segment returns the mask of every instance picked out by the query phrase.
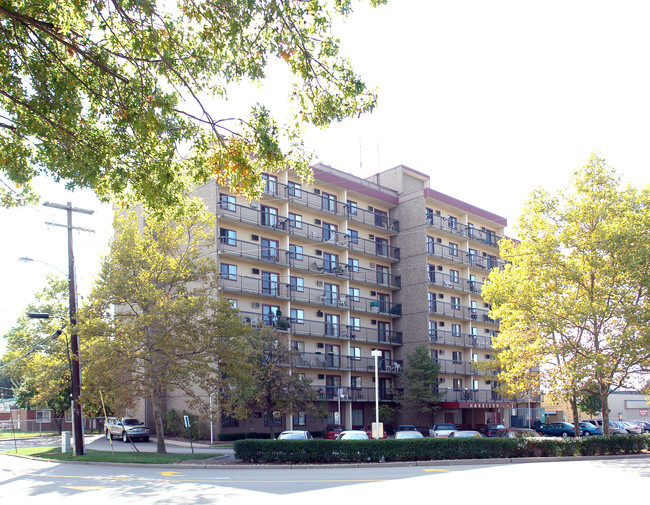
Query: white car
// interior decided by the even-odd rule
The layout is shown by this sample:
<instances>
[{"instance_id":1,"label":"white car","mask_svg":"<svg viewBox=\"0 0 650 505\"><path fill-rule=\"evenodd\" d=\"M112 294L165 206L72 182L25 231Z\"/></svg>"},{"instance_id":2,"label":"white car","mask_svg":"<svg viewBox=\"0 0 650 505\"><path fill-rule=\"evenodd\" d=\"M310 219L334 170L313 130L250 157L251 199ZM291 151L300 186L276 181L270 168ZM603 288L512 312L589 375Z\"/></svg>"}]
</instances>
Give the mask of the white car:
<instances>
[{"instance_id":1,"label":"white car","mask_svg":"<svg viewBox=\"0 0 650 505\"><path fill-rule=\"evenodd\" d=\"M366 440L370 438L365 431L359 430L345 430L337 436L336 440Z\"/></svg>"},{"instance_id":2,"label":"white car","mask_svg":"<svg viewBox=\"0 0 650 505\"><path fill-rule=\"evenodd\" d=\"M284 431L278 436L277 440L309 440L314 439L309 431L295 430L287 430L289 431Z\"/></svg>"},{"instance_id":3,"label":"white car","mask_svg":"<svg viewBox=\"0 0 650 505\"><path fill-rule=\"evenodd\" d=\"M430 438L431 437L447 438L453 432L457 431L456 425L449 423L440 423L435 425L429 431Z\"/></svg>"}]
</instances>

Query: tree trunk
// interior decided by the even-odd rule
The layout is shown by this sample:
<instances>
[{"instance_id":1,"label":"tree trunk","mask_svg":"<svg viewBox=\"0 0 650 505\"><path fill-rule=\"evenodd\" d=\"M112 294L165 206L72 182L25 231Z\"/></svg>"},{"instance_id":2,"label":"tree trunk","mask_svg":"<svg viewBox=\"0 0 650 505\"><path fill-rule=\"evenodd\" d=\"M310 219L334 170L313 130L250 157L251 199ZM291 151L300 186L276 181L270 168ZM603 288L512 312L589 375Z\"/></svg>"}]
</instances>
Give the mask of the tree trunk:
<instances>
[{"instance_id":1,"label":"tree trunk","mask_svg":"<svg viewBox=\"0 0 650 505\"><path fill-rule=\"evenodd\" d=\"M272 413L271 411L267 411L267 418L269 423L269 427L270 439L273 440L275 439L274 432L273 418Z\"/></svg>"},{"instance_id":2,"label":"tree trunk","mask_svg":"<svg viewBox=\"0 0 650 505\"><path fill-rule=\"evenodd\" d=\"M577 398L575 393L572 393L570 400L570 404L572 412L573 421L574 429L574 433L575 437L579 437L581 434L579 423L579 416L577 402Z\"/></svg>"},{"instance_id":3,"label":"tree trunk","mask_svg":"<svg viewBox=\"0 0 650 505\"><path fill-rule=\"evenodd\" d=\"M609 393L609 389L608 385L599 384L599 388L601 401L602 416L603 422L602 430L604 435L610 435L609 416L608 397Z\"/></svg>"},{"instance_id":4,"label":"tree trunk","mask_svg":"<svg viewBox=\"0 0 650 505\"><path fill-rule=\"evenodd\" d=\"M161 398L159 394L153 390L151 396L153 412L154 423L156 431L156 436L157 448L156 452L159 454L166 454L166 449L165 445L164 432L162 420L161 404Z\"/></svg>"}]
</instances>

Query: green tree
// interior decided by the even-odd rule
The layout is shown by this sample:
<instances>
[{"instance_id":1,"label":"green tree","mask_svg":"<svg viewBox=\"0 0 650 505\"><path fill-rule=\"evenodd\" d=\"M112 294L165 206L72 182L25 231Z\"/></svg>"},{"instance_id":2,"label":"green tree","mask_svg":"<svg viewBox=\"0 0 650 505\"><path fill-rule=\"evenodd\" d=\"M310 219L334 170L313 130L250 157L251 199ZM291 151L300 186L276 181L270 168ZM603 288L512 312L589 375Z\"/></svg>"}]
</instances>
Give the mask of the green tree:
<instances>
[{"instance_id":1,"label":"green tree","mask_svg":"<svg viewBox=\"0 0 650 505\"><path fill-rule=\"evenodd\" d=\"M414 349L413 353L407 355L407 363L403 370L400 381L403 386L404 390L399 402L419 414L426 414L432 423L434 412L441 400L441 396L438 392L438 377L440 365L432 360L427 344L420 344Z\"/></svg>"},{"instance_id":2,"label":"green tree","mask_svg":"<svg viewBox=\"0 0 650 505\"><path fill-rule=\"evenodd\" d=\"M501 319L500 331L493 342L502 379L512 393L526 392L540 384L553 398L570 401L576 423L578 419L577 402L589 387L595 386L602 405L605 432L608 433L608 396L613 391L629 385L646 370L650 361L649 329L650 307L648 292L650 285L650 190L622 187L615 171L596 155L592 155L584 167L574 173L570 187L555 194L540 190L535 191L525 206L516 226L520 240L501 240L500 251L507 264L503 270L492 270L482 293L492 305L492 317Z\"/></svg>"},{"instance_id":3,"label":"green tree","mask_svg":"<svg viewBox=\"0 0 650 505\"><path fill-rule=\"evenodd\" d=\"M602 411L602 403L600 398L597 394L589 393L585 393L578 401L578 406L580 410L590 416L595 417L598 413Z\"/></svg>"},{"instance_id":4,"label":"green tree","mask_svg":"<svg viewBox=\"0 0 650 505\"><path fill-rule=\"evenodd\" d=\"M188 396L192 407L207 409L209 393L217 394L225 387L223 379L241 366L238 358L247 329L228 301L218 298L218 273L214 253L214 218L208 215L189 216L176 223L165 222L128 212L115 218L116 233L88 303L80 313L81 335L94 335L96 342L85 361L92 372L89 385L111 395L118 407L127 409L140 399L147 398L152 407L159 454L166 452L162 419L166 415L165 400L168 392L179 391Z\"/></svg>"},{"instance_id":5,"label":"green tree","mask_svg":"<svg viewBox=\"0 0 650 505\"><path fill-rule=\"evenodd\" d=\"M63 417L71 404L70 364L66 333L57 331L66 323L68 306L68 285L66 280L48 275L46 288L35 295L35 301L29 304L23 314L5 335L7 349L3 358L4 366L3 370L13 385L18 405L24 408L45 408L52 409L54 418L60 430ZM52 318L46 320L28 318L27 313L48 313Z\"/></svg>"},{"instance_id":6,"label":"green tree","mask_svg":"<svg viewBox=\"0 0 650 505\"><path fill-rule=\"evenodd\" d=\"M274 413L289 414L319 410L316 393L310 385L312 380L291 372L291 365L299 361L299 352L290 348L284 334L277 332L271 328L264 326L249 333L245 360L248 366L237 371L234 377L234 386L228 399L230 407L238 419L245 419L251 416L254 411L261 411L268 421L271 439L275 438L273 420Z\"/></svg>"},{"instance_id":7,"label":"green tree","mask_svg":"<svg viewBox=\"0 0 650 505\"><path fill-rule=\"evenodd\" d=\"M37 173L47 173L71 187L90 187L103 199L113 198L120 202L141 202L160 212L183 201L183 195L191 185L215 178L249 197L260 193L260 171L280 170L290 166L306 177L309 168L297 133L307 123L322 126L372 110L377 100L339 53L339 41L332 35L331 20L350 13L352 0L251 0L159 2L46 0L35 4L20 0L2 0L0 6L0 170L16 187L0 186L0 199L6 205L32 199L29 183ZM238 118L225 118L213 98L227 99L229 87L246 82L261 84L270 66L286 66L291 84L287 94L294 106L294 116L289 125L278 125L264 104L255 104ZM368 0L374 5L386 0Z\"/></svg>"}]
</instances>

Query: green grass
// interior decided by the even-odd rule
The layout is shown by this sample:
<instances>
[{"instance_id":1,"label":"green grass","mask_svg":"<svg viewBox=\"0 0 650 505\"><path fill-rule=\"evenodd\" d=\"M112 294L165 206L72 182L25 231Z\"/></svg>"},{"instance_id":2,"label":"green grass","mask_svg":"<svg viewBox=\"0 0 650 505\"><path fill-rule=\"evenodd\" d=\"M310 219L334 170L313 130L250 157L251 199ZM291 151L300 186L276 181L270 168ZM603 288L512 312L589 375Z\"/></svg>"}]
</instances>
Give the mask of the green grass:
<instances>
[{"instance_id":1,"label":"green grass","mask_svg":"<svg viewBox=\"0 0 650 505\"><path fill-rule=\"evenodd\" d=\"M6 431L0 431L0 439L5 439L22 438L40 436L54 436L59 435L59 431L27 431L15 430L13 433L10 429Z\"/></svg>"},{"instance_id":2,"label":"green grass","mask_svg":"<svg viewBox=\"0 0 650 505\"><path fill-rule=\"evenodd\" d=\"M169 464L187 460L198 460L211 458L220 456L217 454L168 454L125 452L96 451L98 450L87 449L87 454L80 456L73 456L71 452L67 453L62 453L60 447L33 447L29 448L19 448L17 454L27 456L59 461L100 462L104 463L108 462L125 463L154 464ZM16 454L16 450L6 450L4 454Z\"/></svg>"}]
</instances>

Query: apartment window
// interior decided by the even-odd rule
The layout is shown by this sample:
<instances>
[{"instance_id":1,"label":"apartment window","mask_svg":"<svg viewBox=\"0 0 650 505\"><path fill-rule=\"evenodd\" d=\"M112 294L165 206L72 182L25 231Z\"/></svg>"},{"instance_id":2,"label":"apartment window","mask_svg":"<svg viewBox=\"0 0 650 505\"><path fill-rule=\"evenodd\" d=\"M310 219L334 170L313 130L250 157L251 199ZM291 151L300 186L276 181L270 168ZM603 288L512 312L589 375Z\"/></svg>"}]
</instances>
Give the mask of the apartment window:
<instances>
[{"instance_id":1,"label":"apartment window","mask_svg":"<svg viewBox=\"0 0 650 505\"><path fill-rule=\"evenodd\" d=\"M348 261L348 270L351 272L359 272L359 260L357 259L349 258Z\"/></svg>"},{"instance_id":2,"label":"apartment window","mask_svg":"<svg viewBox=\"0 0 650 505\"><path fill-rule=\"evenodd\" d=\"M380 227L387 228L388 220L388 213L384 211L378 210L375 209L375 225Z\"/></svg>"},{"instance_id":3,"label":"apartment window","mask_svg":"<svg viewBox=\"0 0 650 505\"><path fill-rule=\"evenodd\" d=\"M427 269L427 273L429 282L434 283L436 282L436 269L435 265L434 265L429 264Z\"/></svg>"},{"instance_id":4,"label":"apartment window","mask_svg":"<svg viewBox=\"0 0 650 505\"><path fill-rule=\"evenodd\" d=\"M352 215L357 215L358 211L357 202L351 201L352 200L347 200L346 205L347 212Z\"/></svg>"},{"instance_id":5,"label":"apartment window","mask_svg":"<svg viewBox=\"0 0 650 505\"><path fill-rule=\"evenodd\" d=\"M266 226L276 226L277 222L278 210L275 208L263 205L261 207L260 224Z\"/></svg>"},{"instance_id":6,"label":"apartment window","mask_svg":"<svg viewBox=\"0 0 650 505\"><path fill-rule=\"evenodd\" d=\"M289 255L291 259L302 260L303 260L303 246L293 245L290 244L289 249Z\"/></svg>"},{"instance_id":7,"label":"apartment window","mask_svg":"<svg viewBox=\"0 0 650 505\"><path fill-rule=\"evenodd\" d=\"M351 387L355 389L361 389L362 387L362 377L360 376L352 376L351 379Z\"/></svg>"},{"instance_id":8,"label":"apartment window","mask_svg":"<svg viewBox=\"0 0 650 505\"><path fill-rule=\"evenodd\" d=\"M265 294L276 296L278 295L279 274L270 272L262 272L262 293Z\"/></svg>"},{"instance_id":9,"label":"apartment window","mask_svg":"<svg viewBox=\"0 0 650 505\"><path fill-rule=\"evenodd\" d=\"M388 240L386 239L380 238L376 238L376 254L382 256L389 256L389 249Z\"/></svg>"},{"instance_id":10,"label":"apartment window","mask_svg":"<svg viewBox=\"0 0 650 505\"><path fill-rule=\"evenodd\" d=\"M360 319L359 317L350 317L349 321L351 321L349 325L351 330L360 330L361 326Z\"/></svg>"},{"instance_id":11,"label":"apartment window","mask_svg":"<svg viewBox=\"0 0 650 505\"><path fill-rule=\"evenodd\" d=\"M435 254L435 240L433 237L427 236L427 253L430 254Z\"/></svg>"},{"instance_id":12,"label":"apartment window","mask_svg":"<svg viewBox=\"0 0 650 505\"><path fill-rule=\"evenodd\" d=\"M336 207L337 199L336 195L331 194L323 192L321 197L322 201L322 209L325 211L336 212Z\"/></svg>"},{"instance_id":13,"label":"apartment window","mask_svg":"<svg viewBox=\"0 0 650 505\"><path fill-rule=\"evenodd\" d=\"M219 194L219 206L221 210L236 212L236 197L231 195L223 194Z\"/></svg>"},{"instance_id":14,"label":"apartment window","mask_svg":"<svg viewBox=\"0 0 650 505\"><path fill-rule=\"evenodd\" d=\"M235 281L237 278L237 266L232 264L221 263L220 267L220 271L222 279Z\"/></svg>"},{"instance_id":15,"label":"apartment window","mask_svg":"<svg viewBox=\"0 0 650 505\"><path fill-rule=\"evenodd\" d=\"M436 341L437 339L437 322L435 321L429 321L428 323L429 331L429 335L430 341Z\"/></svg>"},{"instance_id":16,"label":"apartment window","mask_svg":"<svg viewBox=\"0 0 650 505\"><path fill-rule=\"evenodd\" d=\"M302 215L293 213L289 213L289 226L294 228L301 229L303 228L303 222Z\"/></svg>"},{"instance_id":17,"label":"apartment window","mask_svg":"<svg viewBox=\"0 0 650 505\"><path fill-rule=\"evenodd\" d=\"M388 294L377 293L377 301L378 299L380 305L379 310L380 312L385 313L390 313L391 308L390 295Z\"/></svg>"},{"instance_id":18,"label":"apartment window","mask_svg":"<svg viewBox=\"0 0 650 505\"><path fill-rule=\"evenodd\" d=\"M351 355L351 359L354 360L360 360L361 358L361 348L359 347L351 347L350 349Z\"/></svg>"},{"instance_id":19,"label":"apartment window","mask_svg":"<svg viewBox=\"0 0 650 505\"><path fill-rule=\"evenodd\" d=\"M294 350L298 352L303 353L305 350L305 342L303 341L292 341L291 345Z\"/></svg>"},{"instance_id":20,"label":"apartment window","mask_svg":"<svg viewBox=\"0 0 650 505\"><path fill-rule=\"evenodd\" d=\"M458 256L458 244L452 243L450 241L449 246L449 252L451 256Z\"/></svg>"},{"instance_id":21,"label":"apartment window","mask_svg":"<svg viewBox=\"0 0 650 505\"><path fill-rule=\"evenodd\" d=\"M301 184L295 182L289 181L288 184L288 193L290 196L294 196L300 198L302 197L302 191Z\"/></svg>"},{"instance_id":22,"label":"apartment window","mask_svg":"<svg viewBox=\"0 0 650 505\"><path fill-rule=\"evenodd\" d=\"M470 310L470 318L476 320L477 318L477 302L475 301L471 301Z\"/></svg>"},{"instance_id":23,"label":"apartment window","mask_svg":"<svg viewBox=\"0 0 650 505\"><path fill-rule=\"evenodd\" d=\"M339 316L335 314L325 314L325 335L328 336L339 337Z\"/></svg>"},{"instance_id":24,"label":"apartment window","mask_svg":"<svg viewBox=\"0 0 650 505\"><path fill-rule=\"evenodd\" d=\"M335 241L337 237L337 226L333 224L327 223L323 223L322 232L324 242L325 241Z\"/></svg>"},{"instance_id":25,"label":"apartment window","mask_svg":"<svg viewBox=\"0 0 650 505\"><path fill-rule=\"evenodd\" d=\"M448 227L451 229L456 230L457 228L457 218L453 216L448 216Z\"/></svg>"},{"instance_id":26,"label":"apartment window","mask_svg":"<svg viewBox=\"0 0 650 505\"><path fill-rule=\"evenodd\" d=\"M324 289L323 302L334 305L338 305L338 285L334 284L327 283L324 285Z\"/></svg>"},{"instance_id":27,"label":"apartment window","mask_svg":"<svg viewBox=\"0 0 650 505\"><path fill-rule=\"evenodd\" d=\"M388 342L391 332L390 323L386 322L377 322L378 334L378 342Z\"/></svg>"},{"instance_id":28,"label":"apartment window","mask_svg":"<svg viewBox=\"0 0 650 505\"><path fill-rule=\"evenodd\" d=\"M280 307L271 305L262 305L262 314L263 324L267 326L276 326L278 315L278 311L280 311Z\"/></svg>"},{"instance_id":29,"label":"apartment window","mask_svg":"<svg viewBox=\"0 0 650 505\"><path fill-rule=\"evenodd\" d=\"M290 318L292 323L301 324L305 323L304 322L304 310L302 309L296 309L292 308L290 311Z\"/></svg>"},{"instance_id":30,"label":"apartment window","mask_svg":"<svg viewBox=\"0 0 650 505\"><path fill-rule=\"evenodd\" d=\"M426 223L429 225L433 225L434 216L434 212L433 209L429 208L426 208Z\"/></svg>"},{"instance_id":31,"label":"apartment window","mask_svg":"<svg viewBox=\"0 0 650 505\"><path fill-rule=\"evenodd\" d=\"M429 312L435 313L437 308L436 305L436 294L434 293L430 293L429 291L428 296L428 308Z\"/></svg>"},{"instance_id":32,"label":"apartment window","mask_svg":"<svg viewBox=\"0 0 650 505\"><path fill-rule=\"evenodd\" d=\"M338 261L338 255L327 253L323 253L323 264L324 272L335 272L339 266Z\"/></svg>"},{"instance_id":33,"label":"apartment window","mask_svg":"<svg viewBox=\"0 0 650 505\"><path fill-rule=\"evenodd\" d=\"M230 299L228 300L232 308L237 309L238 307L238 301L235 299Z\"/></svg>"},{"instance_id":34,"label":"apartment window","mask_svg":"<svg viewBox=\"0 0 650 505\"><path fill-rule=\"evenodd\" d=\"M351 288L353 287L349 288L349 297L351 301L356 301L356 302L360 301L360 290L357 288Z\"/></svg>"},{"instance_id":35,"label":"apartment window","mask_svg":"<svg viewBox=\"0 0 650 505\"><path fill-rule=\"evenodd\" d=\"M277 184L278 180L277 176L266 174L262 174L261 177L264 182L264 192L269 194L273 194L273 195L277 194Z\"/></svg>"},{"instance_id":36,"label":"apartment window","mask_svg":"<svg viewBox=\"0 0 650 505\"><path fill-rule=\"evenodd\" d=\"M462 352L460 351L453 351L452 354L452 361L455 363L461 363L462 359Z\"/></svg>"},{"instance_id":37,"label":"apartment window","mask_svg":"<svg viewBox=\"0 0 650 505\"><path fill-rule=\"evenodd\" d=\"M268 261L278 261L279 259L278 251L279 243L278 241L264 238L261 241L261 259Z\"/></svg>"},{"instance_id":38,"label":"apartment window","mask_svg":"<svg viewBox=\"0 0 650 505\"><path fill-rule=\"evenodd\" d=\"M304 280L303 278L291 276L290 279L290 291L304 292Z\"/></svg>"},{"instance_id":39,"label":"apartment window","mask_svg":"<svg viewBox=\"0 0 650 505\"><path fill-rule=\"evenodd\" d=\"M472 239L474 236L474 226L472 223L468 223L467 226L467 234L470 239Z\"/></svg>"},{"instance_id":40,"label":"apartment window","mask_svg":"<svg viewBox=\"0 0 650 505\"><path fill-rule=\"evenodd\" d=\"M478 361L478 355L477 353L473 353L472 356L472 361L475 363L479 362Z\"/></svg>"},{"instance_id":41,"label":"apartment window","mask_svg":"<svg viewBox=\"0 0 650 505\"><path fill-rule=\"evenodd\" d=\"M376 280L378 284L388 286L390 279L389 268L385 266L377 265L376 268Z\"/></svg>"},{"instance_id":42,"label":"apartment window","mask_svg":"<svg viewBox=\"0 0 650 505\"><path fill-rule=\"evenodd\" d=\"M451 306L453 310L460 310L460 298L458 297L451 297Z\"/></svg>"},{"instance_id":43,"label":"apartment window","mask_svg":"<svg viewBox=\"0 0 650 505\"><path fill-rule=\"evenodd\" d=\"M237 239L236 231L224 228L220 228L220 242L227 245L234 246L236 245Z\"/></svg>"},{"instance_id":44,"label":"apartment window","mask_svg":"<svg viewBox=\"0 0 650 505\"><path fill-rule=\"evenodd\" d=\"M348 239L349 243L354 244L358 244L358 239L359 235L357 230L348 229Z\"/></svg>"},{"instance_id":45,"label":"apartment window","mask_svg":"<svg viewBox=\"0 0 650 505\"><path fill-rule=\"evenodd\" d=\"M487 243L492 245L496 245L496 233L492 230L487 230L486 228L485 232L486 236L486 241Z\"/></svg>"},{"instance_id":46,"label":"apartment window","mask_svg":"<svg viewBox=\"0 0 650 505\"><path fill-rule=\"evenodd\" d=\"M451 269L450 270L450 278L451 282L456 283L458 283L460 278L459 275L459 271Z\"/></svg>"},{"instance_id":47,"label":"apartment window","mask_svg":"<svg viewBox=\"0 0 650 505\"><path fill-rule=\"evenodd\" d=\"M451 327L451 332L454 337L460 337L461 333L461 326L458 324L452 324Z\"/></svg>"},{"instance_id":48,"label":"apartment window","mask_svg":"<svg viewBox=\"0 0 650 505\"><path fill-rule=\"evenodd\" d=\"M456 390L462 390L462 379L453 379L453 389Z\"/></svg>"},{"instance_id":49,"label":"apartment window","mask_svg":"<svg viewBox=\"0 0 650 505\"><path fill-rule=\"evenodd\" d=\"M304 412L300 412L296 415L292 415L292 420L293 426L305 426L306 424L306 413Z\"/></svg>"}]
</instances>

